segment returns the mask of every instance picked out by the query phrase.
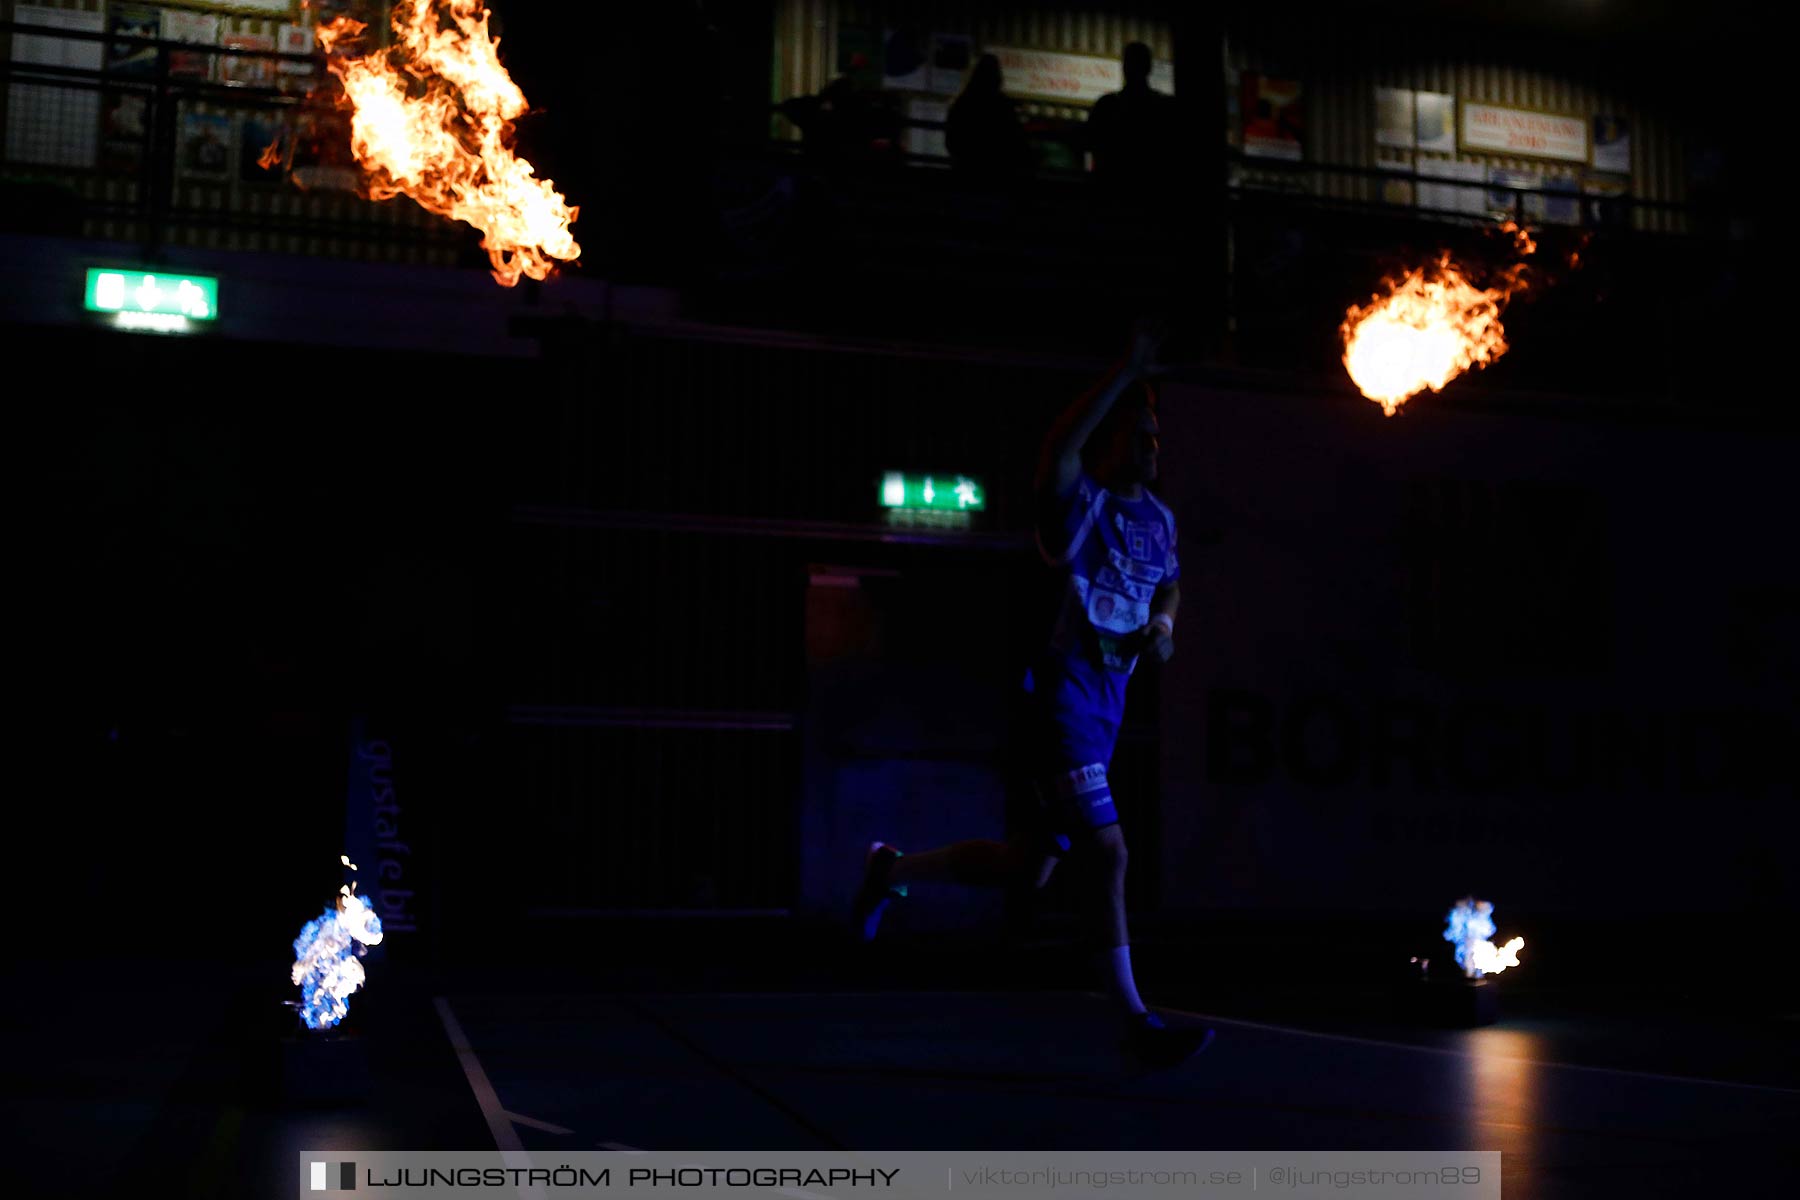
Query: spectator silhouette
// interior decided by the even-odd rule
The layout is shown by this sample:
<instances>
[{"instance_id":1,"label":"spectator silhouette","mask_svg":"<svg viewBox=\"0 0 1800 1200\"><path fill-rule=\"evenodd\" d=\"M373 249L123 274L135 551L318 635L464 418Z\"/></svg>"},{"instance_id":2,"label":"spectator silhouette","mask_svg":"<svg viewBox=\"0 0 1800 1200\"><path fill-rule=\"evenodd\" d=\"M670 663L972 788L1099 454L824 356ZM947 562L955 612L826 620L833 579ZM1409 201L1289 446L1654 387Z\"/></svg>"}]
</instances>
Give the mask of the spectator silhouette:
<instances>
[{"instance_id":1,"label":"spectator silhouette","mask_svg":"<svg viewBox=\"0 0 1800 1200\"><path fill-rule=\"evenodd\" d=\"M1149 46L1137 41L1125 46L1122 57L1124 88L1099 98L1088 116L1086 133L1089 148L1093 154L1095 176L1110 185L1132 187L1162 183L1171 175L1170 160L1177 137L1174 98L1149 87L1152 56Z\"/></svg>"},{"instance_id":2,"label":"spectator silhouette","mask_svg":"<svg viewBox=\"0 0 1800 1200\"><path fill-rule=\"evenodd\" d=\"M1032 154L1012 99L1002 93L1003 77L998 58L988 53L977 62L963 90L950 107L946 124L946 146L955 169L966 177L988 182L1015 182L1032 171Z\"/></svg>"},{"instance_id":3,"label":"spectator silhouette","mask_svg":"<svg viewBox=\"0 0 1800 1200\"><path fill-rule=\"evenodd\" d=\"M825 85L817 94L791 98L780 104L780 111L802 130L806 155L820 161L843 163L869 163L895 159L899 144L900 122L890 110L858 89L853 78L845 74Z\"/></svg>"}]
</instances>

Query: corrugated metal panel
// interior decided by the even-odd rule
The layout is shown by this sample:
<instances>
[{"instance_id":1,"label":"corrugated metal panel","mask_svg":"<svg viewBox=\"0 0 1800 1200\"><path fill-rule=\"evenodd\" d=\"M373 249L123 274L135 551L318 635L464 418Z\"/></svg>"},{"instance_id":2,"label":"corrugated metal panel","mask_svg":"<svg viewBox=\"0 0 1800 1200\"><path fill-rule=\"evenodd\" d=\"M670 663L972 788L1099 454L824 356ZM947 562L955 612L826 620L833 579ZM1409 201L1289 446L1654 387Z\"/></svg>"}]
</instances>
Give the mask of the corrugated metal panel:
<instances>
[{"instance_id":1,"label":"corrugated metal panel","mask_svg":"<svg viewBox=\"0 0 1800 1200\"><path fill-rule=\"evenodd\" d=\"M784 98L816 93L833 75L832 50L836 42L833 0L779 0L775 22L775 69L772 74L776 102ZM776 121L777 136L798 138L798 131L788 122Z\"/></svg>"},{"instance_id":2,"label":"corrugated metal panel","mask_svg":"<svg viewBox=\"0 0 1800 1200\"><path fill-rule=\"evenodd\" d=\"M957 6L918 0L874 6L839 0L778 0L774 54L777 99L814 93L836 75L834 56L839 28L859 26L878 29L904 24L947 33L966 34L975 40L977 53L982 45L1013 45L1068 53L1116 57L1130 41L1143 41L1159 61L1173 58L1173 34L1169 22L1139 14L1066 9L1047 10L1023 6L970 13ZM1083 119L1085 105L1021 102L1020 110L1029 115L1072 120ZM778 121L777 136L793 138L798 134L786 121Z\"/></svg>"},{"instance_id":3,"label":"corrugated metal panel","mask_svg":"<svg viewBox=\"0 0 1800 1200\"><path fill-rule=\"evenodd\" d=\"M280 25L294 20L291 15L265 15L218 11L220 34L262 34L275 35ZM91 12L103 11L104 0L29 0L36 6L68 11ZM16 4L9 1L0 5L0 19L14 20ZM197 5L204 10L207 6Z\"/></svg>"},{"instance_id":4,"label":"corrugated metal panel","mask_svg":"<svg viewBox=\"0 0 1800 1200\"><path fill-rule=\"evenodd\" d=\"M102 0L30 0L39 7L45 7L67 11L96 12L102 10ZM13 11L15 6L12 2L0 6L0 15L9 20L15 19Z\"/></svg>"},{"instance_id":5,"label":"corrugated metal panel","mask_svg":"<svg viewBox=\"0 0 1800 1200\"><path fill-rule=\"evenodd\" d=\"M1637 199L1678 205L1686 201L1685 146L1664 104L1621 93L1603 82L1568 70L1450 50L1423 34L1359 27L1353 31L1317 22L1286 23L1273 16L1239 16L1227 27L1227 64L1233 78L1247 70L1300 76L1304 84L1307 157L1312 161L1363 168L1412 162L1413 151L1375 147L1373 135L1373 89L1378 86L1450 93L1463 100L1583 116L1618 115L1629 121L1633 149L1631 191ZM1459 151L1455 159L1503 168L1540 171L1546 179L1580 179L1584 169L1577 164ZM1316 192L1338 198L1375 199L1376 180L1331 178L1321 171L1313 179ZM1681 232L1688 228L1683 215L1646 208L1636 210L1635 227L1646 231ZM1249 167L1252 180L1274 183L1285 175ZM1420 153L1422 159L1442 159L1449 156Z\"/></svg>"}]
</instances>

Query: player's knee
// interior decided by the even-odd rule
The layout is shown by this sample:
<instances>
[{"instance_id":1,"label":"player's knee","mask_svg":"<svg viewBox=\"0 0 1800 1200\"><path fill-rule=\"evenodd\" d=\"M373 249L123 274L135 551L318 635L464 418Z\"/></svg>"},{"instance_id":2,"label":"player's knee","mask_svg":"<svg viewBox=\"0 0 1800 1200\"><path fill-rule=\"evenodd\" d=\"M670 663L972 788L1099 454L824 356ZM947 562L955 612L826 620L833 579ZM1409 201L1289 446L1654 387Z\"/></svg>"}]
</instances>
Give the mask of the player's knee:
<instances>
[{"instance_id":1,"label":"player's knee","mask_svg":"<svg viewBox=\"0 0 1800 1200\"><path fill-rule=\"evenodd\" d=\"M1101 875L1116 886L1122 886L1129 859L1129 852L1121 830L1116 824L1097 831L1095 841L1096 855Z\"/></svg>"},{"instance_id":2,"label":"player's knee","mask_svg":"<svg viewBox=\"0 0 1800 1200\"><path fill-rule=\"evenodd\" d=\"M1105 878L1108 887L1114 893L1123 894L1128 864L1128 855L1122 848L1116 855L1108 858Z\"/></svg>"}]
</instances>

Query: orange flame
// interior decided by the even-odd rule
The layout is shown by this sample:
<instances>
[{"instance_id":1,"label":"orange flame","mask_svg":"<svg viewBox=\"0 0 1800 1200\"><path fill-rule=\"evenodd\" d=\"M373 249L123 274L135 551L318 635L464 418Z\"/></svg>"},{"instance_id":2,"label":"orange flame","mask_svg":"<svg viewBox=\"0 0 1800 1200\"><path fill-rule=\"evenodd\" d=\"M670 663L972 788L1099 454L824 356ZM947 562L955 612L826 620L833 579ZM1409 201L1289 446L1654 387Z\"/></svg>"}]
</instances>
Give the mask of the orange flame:
<instances>
[{"instance_id":1,"label":"orange flame","mask_svg":"<svg viewBox=\"0 0 1800 1200\"><path fill-rule=\"evenodd\" d=\"M1445 251L1437 261L1385 282L1386 294L1376 293L1368 305L1350 307L1339 330L1344 345L1343 362L1351 378L1365 397L1381 405L1386 415L1393 416L1410 397L1426 389L1436 392L1467 370L1485 367L1503 355L1508 348L1500 316L1511 296L1527 287L1524 264L1516 262L1499 273L1494 287L1476 288ZM1534 253L1537 245L1528 232L1507 221L1499 230L1512 237L1515 252L1521 256Z\"/></svg>"},{"instance_id":2,"label":"orange flame","mask_svg":"<svg viewBox=\"0 0 1800 1200\"><path fill-rule=\"evenodd\" d=\"M397 0L390 17L397 45L358 57L344 55L339 44L356 37L366 26L343 16L316 31L330 71L341 81L351 113L351 149L367 174L370 198L380 200L404 193L428 210L480 229L496 281L513 287L521 274L542 280L561 262L573 262L581 252L569 229L579 211L511 149L513 122L527 111L527 101L497 58L498 43L488 33L489 14L481 0Z\"/></svg>"}]
</instances>

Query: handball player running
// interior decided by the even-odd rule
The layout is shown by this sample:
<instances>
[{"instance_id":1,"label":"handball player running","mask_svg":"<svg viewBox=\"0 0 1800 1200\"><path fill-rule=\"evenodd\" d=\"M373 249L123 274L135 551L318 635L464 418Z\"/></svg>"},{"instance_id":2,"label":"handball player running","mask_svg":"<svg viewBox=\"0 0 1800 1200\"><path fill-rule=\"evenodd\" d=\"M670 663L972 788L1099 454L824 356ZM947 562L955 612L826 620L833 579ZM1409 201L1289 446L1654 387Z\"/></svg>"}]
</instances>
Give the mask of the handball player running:
<instances>
[{"instance_id":1,"label":"handball player running","mask_svg":"<svg viewBox=\"0 0 1800 1200\"><path fill-rule=\"evenodd\" d=\"M863 940L874 939L884 910L912 884L938 882L983 886L1044 885L1062 858L1072 853L1090 855L1099 883L1095 896L1110 990L1123 1012L1128 1050L1150 1065L1178 1064L1211 1041L1211 1029L1167 1027L1140 999L1132 973L1125 907L1126 844L1107 778L1124 708L1127 681L1141 655L1169 660L1179 596L1175 520L1169 509L1146 487L1157 478L1158 424L1151 374L1161 332L1141 323L1122 362L1059 417L1045 439L1036 477L1038 546L1045 560L1063 573L1061 606L1048 644L1027 677L1029 758L1040 802L1040 828L1032 838L1003 843L980 839L910 854L878 841L868 851L852 916Z\"/></svg>"}]
</instances>

